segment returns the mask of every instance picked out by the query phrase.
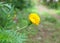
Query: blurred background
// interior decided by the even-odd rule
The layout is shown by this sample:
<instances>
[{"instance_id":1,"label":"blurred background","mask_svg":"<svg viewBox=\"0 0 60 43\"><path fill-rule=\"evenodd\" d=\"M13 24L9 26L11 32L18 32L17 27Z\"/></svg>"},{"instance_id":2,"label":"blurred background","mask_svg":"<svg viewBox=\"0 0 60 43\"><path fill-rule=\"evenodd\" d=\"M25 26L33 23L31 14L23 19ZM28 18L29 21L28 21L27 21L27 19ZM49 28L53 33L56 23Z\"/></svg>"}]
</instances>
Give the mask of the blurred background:
<instances>
[{"instance_id":1,"label":"blurred background","mask_svg":"<svg viewBox=\"0 0 60 43\"><path fill-rule=\"evenodd\" d=\"M60 43L60 0L0 0L0 43ZM33 24L29 26L28 23L29 25L28 15L31 13L37 13L40 17L41 19L40 24L41 25L37 26ZM16 35L16 33L19 33L19 35ZM16 39L17 37L17 41ZM26 26L28 27L25 27Z\"/></svg>"}]
</instances>

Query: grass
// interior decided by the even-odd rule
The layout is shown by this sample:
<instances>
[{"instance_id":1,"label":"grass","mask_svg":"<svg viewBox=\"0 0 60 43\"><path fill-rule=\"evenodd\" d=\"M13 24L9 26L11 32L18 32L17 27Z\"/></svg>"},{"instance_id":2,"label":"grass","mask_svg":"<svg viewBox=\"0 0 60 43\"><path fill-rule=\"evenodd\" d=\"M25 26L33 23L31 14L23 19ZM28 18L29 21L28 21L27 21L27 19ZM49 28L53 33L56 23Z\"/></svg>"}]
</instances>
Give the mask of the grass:
<instances>
[{"instance_id":1,"label":"grass","mask_svg":"<svg viewBox=\"0 0 60 43\"><path fill-rule=\"evenodd\" d=\"M57 10L56 12L60 17L60 10Z\"/></svg>"},{"instance_id":2,"label":"grass","mask_svg":"<svg viewBox=\"0 0 60 43\"><path fill-rule=\"evenodd\" d=\"M29 42L30 43L60 43L59 39L60 41L60 33L59 35L60 31L60 21L46 12L44 12L40 15L41 17L41 23L39 27L40 28L35 29L38 30L39 30L35 36L33 34L29 39L30 39ZM41 39L37 39L40 37L41 37ZM34 37L32 38L31 39L32 36Z\"/></svg>"}]
</instances>

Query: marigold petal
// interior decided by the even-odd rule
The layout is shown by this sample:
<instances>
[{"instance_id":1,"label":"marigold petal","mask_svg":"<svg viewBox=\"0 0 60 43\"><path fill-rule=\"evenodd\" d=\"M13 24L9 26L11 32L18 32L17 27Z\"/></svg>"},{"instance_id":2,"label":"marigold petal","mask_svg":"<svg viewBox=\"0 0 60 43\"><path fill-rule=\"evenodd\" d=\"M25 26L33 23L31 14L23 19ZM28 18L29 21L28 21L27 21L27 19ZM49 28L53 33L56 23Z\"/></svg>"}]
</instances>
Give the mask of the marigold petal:
<instances>
[{"instance_id":1,"label":"marigold petal","mask_svg":"<svg viewBox=\"0 0 60 43\"><path fill-rule=\"evenodd\" d=\"M40 17L35 13L31 13L29 16L29 20L34 24L38 25L40 22Z\"/></svg>"}]
</instances>

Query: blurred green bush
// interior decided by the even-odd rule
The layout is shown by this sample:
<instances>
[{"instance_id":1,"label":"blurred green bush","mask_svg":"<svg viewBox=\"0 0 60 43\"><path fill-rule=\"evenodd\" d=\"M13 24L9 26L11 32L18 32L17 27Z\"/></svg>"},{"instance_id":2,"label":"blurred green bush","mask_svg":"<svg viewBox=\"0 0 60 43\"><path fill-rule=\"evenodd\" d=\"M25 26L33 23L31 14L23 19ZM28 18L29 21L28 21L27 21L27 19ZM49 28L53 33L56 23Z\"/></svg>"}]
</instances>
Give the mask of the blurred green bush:
<instances>
[{"instance_id":1,"label":"blurred green bush","mask_svg":"<svg viewBox=\"0 0 60 43\"><path fill-rule=\"evenodd\" d=\"M12 6L10 4L7 4L2 2L0 2L0 43L22 43L25 42L27 37L26 37L26 34L25 33L19 33L19 32L16 32L19 31L21 28L20 27L24 27L25 25L28 25L27 22L25 22L26 20L24 21L23 18L21 18L21 23L20 20L19 20L19 22L17 23L17 20L16 20L17 19L17 13L16 13L16 10L14 9L14 6ZM20 23L20 25L16 25ZM19 17L18 19L20 19ZM21 26L21 25L23 25ZM15 29L17 29L15 30ZM16 31L16 30L18 30ZM21 15L21 14L20 15ZM22 17L22 16L21 16ZM22 20L23 20L23 21Z\"/></svg>"},{"instance_id":2,"label":"blurred green bush","mask_svg":"<svg viewBox=\"0 0 60 43\"><path fill-rule=\"evenodd\" d=\"M58 9L60 8L60 0L43 0L43 4L46 5L51 8Z\"/></svg>"},{"instance_id":3,"label":"blurred green bush","mask_svg":"<svg viewBox=\"0 0 60 43\"><path fill-rule=\"evenodd\" d=\"M13 6L11 9L11 6L7 4L3 4L1 1L0 6L0 27L5 27L9 24L7 23L12 23L13 11Z\"/></svg>"},{"instance_id":4,"label":"blurred green bush","mask_svg":"<svg viewBox=\"0 0 60 43\"><path fill-rule=\"evenodd\" d=\"M27 19L25 19L24 14L22 15L22 13L20 12L20 10L16 10L16 9L14 9L14 6L12 6L8 4L0 3L0 26L1 28L6 28L6 29L13 29L13 28L16 29L17 27L19 27L19 29L25 26L28 26L28 24L29 23ZM16 25L18 25L16 26ZM14 27L15 27L15 28Z\"/></svg>"},{"instance_id":5,"label":"blurred green bush","mask_svg":"<svg viewBox=\"0 0 60 43\"><path fill-rule=\"evenodd\" d=\"M16 6L14 7L21 9L19 10L23 10L25 8L29 8L33 6L33 4L31 0L3 0L4 1L8 3L12 3L11 4ZM2 1L2 0L1 0L1 1Z\"/></svg>"}]
</instances>

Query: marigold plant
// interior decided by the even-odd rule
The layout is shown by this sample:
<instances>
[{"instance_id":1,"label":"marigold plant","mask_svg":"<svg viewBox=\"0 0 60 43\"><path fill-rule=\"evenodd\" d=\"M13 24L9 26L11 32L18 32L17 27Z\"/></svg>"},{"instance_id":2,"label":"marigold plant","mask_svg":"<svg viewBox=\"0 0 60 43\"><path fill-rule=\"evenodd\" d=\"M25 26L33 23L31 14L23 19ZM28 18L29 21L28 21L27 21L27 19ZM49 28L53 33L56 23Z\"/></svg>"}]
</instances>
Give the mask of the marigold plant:
<instances>
[{"instance_id":1,"label":"marigold plant","mask_svg":"<svg viewBox=\"0 0 60 43\"><path fill-rule=\"evenodd\" d=\"M39 18L38 14L34 13L31 13L29 16L29 20L34 24L39 25L40 23L40 16Z\"/></svg>"}]
</instances>

